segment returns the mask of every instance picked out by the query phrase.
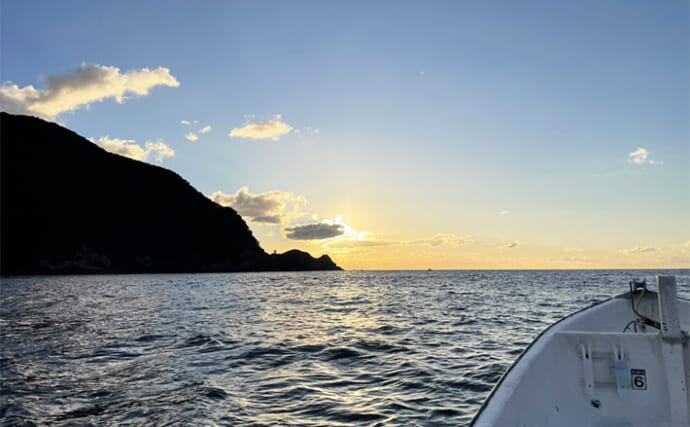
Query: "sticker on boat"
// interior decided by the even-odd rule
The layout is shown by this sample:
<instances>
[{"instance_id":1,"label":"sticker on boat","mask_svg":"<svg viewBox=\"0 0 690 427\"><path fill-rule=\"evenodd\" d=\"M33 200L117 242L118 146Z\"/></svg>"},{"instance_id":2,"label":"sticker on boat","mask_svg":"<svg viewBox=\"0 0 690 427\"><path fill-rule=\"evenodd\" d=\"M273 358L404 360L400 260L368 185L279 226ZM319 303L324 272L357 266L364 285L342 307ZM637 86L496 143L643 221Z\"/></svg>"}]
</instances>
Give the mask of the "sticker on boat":
<instances>
[{"instance_id":1,"label":"sticker on boat","mask_svg":"<svg viewBox=\"0 0 690 427\"><path fill-rule=\"evenodd\" d=\"M635 390L646 390L647 388L646 373L646 369L631 369L631 373L632 389Z\"/></svg>"}]
</instances>

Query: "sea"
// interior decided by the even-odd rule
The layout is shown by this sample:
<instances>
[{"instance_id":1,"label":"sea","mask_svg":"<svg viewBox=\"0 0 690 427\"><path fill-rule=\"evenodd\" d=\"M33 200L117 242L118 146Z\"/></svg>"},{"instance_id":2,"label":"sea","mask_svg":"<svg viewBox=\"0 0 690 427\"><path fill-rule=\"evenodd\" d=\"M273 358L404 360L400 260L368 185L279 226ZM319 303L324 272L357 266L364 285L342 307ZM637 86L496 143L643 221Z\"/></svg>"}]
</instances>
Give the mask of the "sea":
<instances>
[{"instance_id":1,"label":"sea","mask_svg":"<svg viewBox=\"0 0 690 427\"><path fill-rule=\"evenodd\" d=\"M0 424L4 426L56 425L331 426L466 426L501 376L539 333L563 316L625 292L631 279L645 279L653 286L655 274L676 275L681 297L690 297L690 270L616 270L608 271L350 271L326 272L9 277L0 280Z\"/></svg>"}]
</instances>

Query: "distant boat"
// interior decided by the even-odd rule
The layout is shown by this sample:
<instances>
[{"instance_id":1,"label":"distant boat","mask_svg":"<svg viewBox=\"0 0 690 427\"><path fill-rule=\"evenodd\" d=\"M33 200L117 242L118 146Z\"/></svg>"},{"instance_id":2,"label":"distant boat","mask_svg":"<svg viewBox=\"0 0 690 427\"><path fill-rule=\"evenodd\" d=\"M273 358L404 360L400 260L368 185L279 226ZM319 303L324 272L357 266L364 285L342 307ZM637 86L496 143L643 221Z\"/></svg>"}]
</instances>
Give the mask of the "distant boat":
<instances>
[{"instance_id":1,"label":"distant boat","mask_svg":"<svg viewBox=\"0 0 690 427\"><path fill-rule=\"evenodd\" d=\"M617 297L577 312L559 321L540 334L499 381L476 415L471 425L475 427L501 426L690 426L689 406L690 358L688 339L690 324L690 301L678 298L675 277L658 276L656 291L648 290L645 283L631 282L630 291Z\"/></svg>"}]
</instances>

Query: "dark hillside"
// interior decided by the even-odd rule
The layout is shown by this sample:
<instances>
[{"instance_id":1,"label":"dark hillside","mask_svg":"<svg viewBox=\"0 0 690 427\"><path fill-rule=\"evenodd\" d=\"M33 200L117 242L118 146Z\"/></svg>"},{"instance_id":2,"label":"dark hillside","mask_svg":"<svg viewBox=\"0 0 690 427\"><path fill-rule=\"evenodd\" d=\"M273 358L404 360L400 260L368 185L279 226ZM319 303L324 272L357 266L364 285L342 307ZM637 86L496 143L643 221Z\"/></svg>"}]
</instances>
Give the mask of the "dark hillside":
<instances>
[{"instance_id":1,"label":"dark hillside","mask_svg":"<svg viewBox=\"0 0 690 427\"><path fill-rule=\"evenodd\" d=\"M1 190L0 213L0 268L3 275L20 274L179 272L337 269L330 259L317 261L306 253L269 256L261 248L244 221L233 209L216 205L173 171L109 153L78 135L58 125L35 118L1 113L0 132Z\"/></svg>"}]
</instances>

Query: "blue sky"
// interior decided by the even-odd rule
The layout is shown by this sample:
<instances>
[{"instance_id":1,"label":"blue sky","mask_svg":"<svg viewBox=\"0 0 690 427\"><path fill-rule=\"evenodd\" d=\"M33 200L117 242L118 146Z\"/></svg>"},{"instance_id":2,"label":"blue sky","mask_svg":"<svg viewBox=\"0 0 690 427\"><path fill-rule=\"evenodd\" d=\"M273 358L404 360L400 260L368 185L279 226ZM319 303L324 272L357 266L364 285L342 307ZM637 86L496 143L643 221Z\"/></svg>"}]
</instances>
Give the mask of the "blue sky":
<instances>
[{"instance_id":1,"label":"blue sky","mask_svg":"<svg viewBox=\"0 0 690 427\"><path fill-rule=\"evenodd\" d=\"M155 84L141 97L129 93L121 104L108 96L49 117L86 137L161 143L175 151L160 164L177 172L207 196L222 192L215 200L238 209L266 250L295 248L329 254L348 268L549 268L690 266L690 153L688 128L689 26L688 2L276 2L156 2L2 1L1 80L5 86L44 88L50 76L71 75L80 67L118 67L120 73L163 67L179 85ZM231 131L253 124L285 124L291 130L274 138L229 137ZM311 225L322 226L329 238L294 240L285 229ZM191 142L183 136L192 133L199 139Z\"/></svg>"}]
</instances>

